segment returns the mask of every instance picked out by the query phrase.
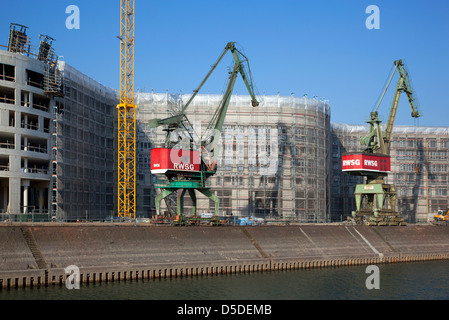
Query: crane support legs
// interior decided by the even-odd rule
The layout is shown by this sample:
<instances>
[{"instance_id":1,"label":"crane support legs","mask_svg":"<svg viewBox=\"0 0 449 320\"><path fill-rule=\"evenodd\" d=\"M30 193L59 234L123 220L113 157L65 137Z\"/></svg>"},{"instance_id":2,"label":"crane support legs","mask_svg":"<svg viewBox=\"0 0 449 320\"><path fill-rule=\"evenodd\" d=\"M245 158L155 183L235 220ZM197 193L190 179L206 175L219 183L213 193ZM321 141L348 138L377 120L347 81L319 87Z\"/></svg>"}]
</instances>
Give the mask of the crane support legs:
<instances>
[{"instance_id":1,"label":"crane support legs","mask_svg":"<svg viewBox=\"0 0 449 320\"><path fill-rule=\"evenodd\" d=\"M357 223L362 223L364 219L367 225L406 225L404 219L400 217L398 212L395 210L396 196L395 188L393 184L374 183L370 184L358 184L355 190L356 210L352 214Z\"/></svg>"},{"instance_id":2,"label":"crane support legs","mask_svg":"<svg viewBox=\"0 0 449 320\"><path fill-rule=\"evenodd\" d=\"M208 189L199 189L197 190L206 196L210 199L214 201L215 205L215 215L218 215L219 209L219 198L213 193Z\"/></svg>"},{"instance_id":3,"label":"crane support legs","mask_svg":"<svg viewBox=\"0 0 449 320\"><path fill-rule=\"evenodd\" d=\"M197 200L194 188L183 188L178 192L177 199L177 214L182 216L183 210L183 198L187 190L192 200L193 210L193 215L196 216L197 206ZM156 214L160 216L160 202L164 199L169 196L177 190L179 189L174 188L169 188L165 189L161 188L161 193L155 198ZM219 209L219 198L207 188L202 188L200 189L196 189L210 199L215 202L215 215L218 215Z\"/></svg>"},{"instance_id":4,"label":"crane support legs","mask_svg":"<svg viewBox=\"0 0 449 320\"><path fill-rule=\"evenodd\" d=\"M160 202L165 198L172 194L172 193L176 191L176 189L161 189L161 193L155 198L155 203L156 211L157 215L160 215Z\"/></svg>"},{"instance_id":5,"label":"crane support legs","mask_svg":"<svg viewBox=\"0 0 449 320\"><path fill-rule=\"evenodd\" d=\"M183 192L179 192L177 196L177 214L180 215L181 215L183 211L184 197L185 194L187 190L188 190L192 201L192 212L194 216L196 215L197 201L196 195L195 194L194 189L181 189L182 191Z\"/></svg>"}]
</instances>

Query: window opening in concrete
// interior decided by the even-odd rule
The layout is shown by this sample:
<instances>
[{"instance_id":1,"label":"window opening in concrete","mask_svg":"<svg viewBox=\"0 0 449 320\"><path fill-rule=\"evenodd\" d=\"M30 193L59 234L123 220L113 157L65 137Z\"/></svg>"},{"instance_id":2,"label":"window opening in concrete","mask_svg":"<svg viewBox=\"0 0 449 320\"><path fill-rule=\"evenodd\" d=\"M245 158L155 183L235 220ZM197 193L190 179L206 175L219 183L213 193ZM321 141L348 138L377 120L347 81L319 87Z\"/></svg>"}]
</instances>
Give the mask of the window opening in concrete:
<instances>
[{"instance_id":1,"label":"window opening in concrete","mask_svg":"<svg viewBox=\"0 0 449 320\"><path fill-rule=\"evenodd\" d=\"M15 146L14 141L14 135L11 133L0 132L0 148L9 149L14 149Z\"/></svg>"},{"instance_id":2,"label":"window opening in concrete","mask_svg":"<svg viewBox=\"0 0 449 320\"><path fill-rule=\"evenodd\" d=\"M46 98L46 97L35 94L34 93L33 99L33 103L32 107L35 109L41 110L42 111L49 112L50 99Z\"/></svg>"},{"instance_id":3,"label":"window opening in concrete","mask_svg":"<svg viewBox=\"0 0 449 320\"><path fill-rule=\"evenodd\" d=\"M0 155L0 171L9 171L9 156L2 155L1 157Z\"/></svg>"},{"instance_id":4,"label":"window opening in concrete","mask_svg":"<svg viewBox=\"0 0 449 320\"><path fill-rule=\"evenodd\" d=\"M21 116L21 128L33 130L37 130L39 129L39 125L38 116L36 115L24 113L22 113Z\"/></svg>"},{"instance_id":5,"label":"window opening in concrete","mask_svg":"<svg viewBox=\"0 0 449 320\"><path fill-rule=\"evenodd\" d=\"M35 152L43 153L47 153L47 140L34 137L32 137L22 136L21 141L21 150Z\"/></svg>"},{"instance_id":6,"label":"window opening in concrete","mask_svg":"<svg viewBox=\"0 0 449 320\"><path fill-rule=\"evenodd\" d=\"M10 81L15 82L15 66L6 64L0 64L0 80Z\"/></svg>"},{"instance_id":7,"label":"window opening in concrete","mask_svg":"<svg viewBox=\"0 0 449 320\"><path fill-rule=\"evenodd\" d=\"M10 127L14 127L15 125L15 112L13 111L9 111L9 120L8 122Z\"/></svg>"},{"instance_id":8,"label":"window opening in concrete","mask_svg":"<svg viewBox=\"0 0 449 320\"><path fill-rule=\"evenodd\" d=\"M44 78L43 74L26 69L26 84L28 85L42 89L43 89Z\"/></svg>"},{"instance_id":9,"label":"window opening in concrete","mask_svg":"<svg viewBox=\"0 0 449 320\"><path fill-rule=\"evenodd\" d=\"M0 87L0 103L15 104L15 96L14 89L12 88Z\"/></svg>"}]
</instances>

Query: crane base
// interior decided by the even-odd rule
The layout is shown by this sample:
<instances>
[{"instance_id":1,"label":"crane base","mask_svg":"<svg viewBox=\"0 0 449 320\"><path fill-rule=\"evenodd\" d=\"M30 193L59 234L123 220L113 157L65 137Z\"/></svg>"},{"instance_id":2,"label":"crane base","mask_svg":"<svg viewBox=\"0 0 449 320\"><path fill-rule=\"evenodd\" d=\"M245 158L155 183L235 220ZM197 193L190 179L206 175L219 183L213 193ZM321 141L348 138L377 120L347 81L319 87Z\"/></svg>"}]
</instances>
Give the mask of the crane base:
<instances>
[{"instance_id":1,"label":"crane base","mask_svg":"<svg viewBox=\"0 0 449 320\"><path fill-rule=\"evenodd\" d=\"M155 198L156 212L157 215L160 215L160 202L169 196L176 191L178 191L177 200L177 215L183 215L183 198L186 192L188 191L193 204L193 208L192 212L193 216L196 216L197 206L197 200L195 190L197 190L213 201L214 201L215 205L215 215L218 215L219 207L219 198L207 188L199 188L193 187L189 188L187 187L183 188L179 188L177 185L173 187L169 187L161 188L161 193Z\"/></svg>"}]
</instances>

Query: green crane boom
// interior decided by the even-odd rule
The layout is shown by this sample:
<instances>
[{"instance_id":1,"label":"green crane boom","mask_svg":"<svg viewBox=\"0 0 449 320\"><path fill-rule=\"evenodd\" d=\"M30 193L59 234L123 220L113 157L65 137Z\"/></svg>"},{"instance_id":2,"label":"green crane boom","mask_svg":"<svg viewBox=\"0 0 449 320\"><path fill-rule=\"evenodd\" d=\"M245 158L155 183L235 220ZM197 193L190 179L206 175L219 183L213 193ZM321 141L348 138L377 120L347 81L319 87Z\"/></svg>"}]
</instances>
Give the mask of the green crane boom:
<instances>
[{"instance_id":1,"label":"green crane boom","mask_svg":"<svg viewBox=\"0 0 449 320\"><path fill-rule=\"evenodd\" d=\"M417 109L414 94L410 82L409 76L405 66L402 60L396 60L394 63L394 69L390 76L387 84L375 109L370 115L370 119L368 122L370 125L370 131L368 135L360 139L360 143L367 146L366 152L373 153L377 153L386 155L390 155L390 149L391 137L400 97L402 92L406 93L410 105L412 109L411 116L417 118L422 116ZM380 105L392 79L397 69L399 73L399 78L386 127L384 134L379 126L381 122L378 118L378 113L377 111Z\"/></svg>"},{"instance_id":2,"label":"green crane boom","mask_svg":"<svg viewBox=\"0 0 449 320\"><path fill-rule=\"evenodd\" d=\"M162 125L166 125L167 136L165 143L166 150L162 152L171 152L171 150L177 150L174 145L179 145L180 141L171 137L171 133L178 129L182 129L189 134L181 138L181 142L188 138L188 143L182 143L183 146L190 146L188 151L193 151L195 143L192 133L192 127L186 115L186 111L193 100L228 51L232 53L234 60L234 65L229 77L229 81L226 90L201 139L200 145L201 149L200 151L201 157L199 171L195 171L177 170L172 168L163 171L163 173L168 180L168 184L156 186L161 189L161 193L156 197L156 211L159 216L160 202L163 199L167 200L170 195L177 190L182 190L178 192L177 207L177 211L178 215L182 215L182 199L186 191L188 191L193 203L193 215L196 216L196 197L194 191L197 190L202 193L215 202L215 214L218 214L219 199L206 187L206 180L216 172L217 143L223 126L234 87L238 74L240 74L250 95L251 100L251 104L254 108L259 105L254 91L254 87L247 57L235 47L235 42L229 42L222 53L212 67L198 87L194 90L192 95L178 114L172 116L164 119L154 119L149 121L149 126L155 128ZM158 170L153 170L160 172L160 164L157 163ZM154 167L153 156L151 162L152 168Z\"/></svg>"},{"instance_id":3,"label":"green crane boom","mask_svg":"<svg viewBox=\"0 0 449 320\"><path fill-rule=\"evenodd\" d=\"M343 169L350 174L365 176L366 180L365 184L358 184L355 189L356 210L352 214L357 222L362 222L365 216L369 217L367 224L374 225L406 225L404 219L400 217L396 209L396 193L394 185L385 183L384 180L390 170L390 147L393 128L401 93L406 93L410 105L412 109L411 116L418 119L421 115L417 110L414 94L412 90L408 73L402 60L396 60L394 63L394 69L389 78L386 86L374 111L370 113L370 120L366 122L370 123L370 130L368 135L360 139L360 143L367 147L362 154L352 153L348 153L344 155L347 165L351 159L359 161L364 166L360 169ZM394 97L385 131L382 131L377 111L382 100L396 71L399 73L399 78L394 95Z\"/></svg>"},{"instance_id":4,"label":"green crane boom","mask_svg":"<svg viewBox=\"0 0 449 320\"><path fill-rule=\"evenodd\" d=\"M244 54L235 47L235 42L229 42L222 53L212 67L198 87L194 90L192 95L178 114L174 116L163 119L153 119L149 121L150 127L155 128L162 125L175 126L179 126L181 123L183 118L186 118L185 112L200 90L228 51L231 51L235 61L234 70L231 75L228 88L220 105L215 114L221 115L213 118L208 128L212 127L213 120L216 124L216 129L220 130L223 123L226 111L236 78L236 74L240 73L250 95L252 106L255 107L259 105L255 95L254 88L248 62L248 60ZM248 70L249 71L245 72L245 64ZM227 104L223 103L227 100Z\"/></svg>"}]
</instances>

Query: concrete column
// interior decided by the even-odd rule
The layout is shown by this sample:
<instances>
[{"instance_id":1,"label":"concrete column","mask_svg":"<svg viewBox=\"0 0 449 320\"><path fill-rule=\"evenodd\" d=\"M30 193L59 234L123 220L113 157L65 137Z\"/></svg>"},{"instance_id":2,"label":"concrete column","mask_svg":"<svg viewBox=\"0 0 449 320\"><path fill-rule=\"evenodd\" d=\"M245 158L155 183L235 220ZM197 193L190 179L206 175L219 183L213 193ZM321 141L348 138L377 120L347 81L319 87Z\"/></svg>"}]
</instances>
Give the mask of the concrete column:
<instances>
[{"instance_id":1,"label":"concrete column","mask_svg":"<svg viewBox=\"0 0 449 320\"><path fill-rule=\"evenodd\" d=\"M27 129L28 129L28 116L26 113L24 116L24 128Z\"/></svg>"},{"instance_id":2,"label":"concrete column","mask_svg":"<svg viewBox=\"0 0 449 320\"><path fill-rule=\"evenodd\" d=\"M44 189L42 187L38 189L39 195L38 199L39 213L42 213L43 209L44 199L43 193Z\"/></svg>"},{"instance_id":3,"label":"concrete column","mask_svg":"<svg viewBox=\"0 0 449 320\"><path fill-rule=\"evenodd\" d=\"M25 84L26 78L26 68L24 65L23 60L19 59L16 60L15 71L15 83L20 84Z\"/></svg>"},{"instance_id":4,"label":"concrete column","mask_svg":"<svg viewBox=\"0 0 449 320\"><path fill-rule=\"evenodd\" d=\"M0 111L0 125L3 126L8 126L9 124L9 110L3 109L1 110Z\"/></svg>"},{"instance_id":5,"label":"concrete column","mask_svg":"<svg viewBox=\"0 0 449 320\"><path fill-rule=\"evenodd\" d=\"M17 173L21 172L21 157L17 155L10 155L9 159L10 171L10 172L14 172Z\"/></svg>"},{"instance_id":6,"label":"concrete column","mask_svg":"<svg viewBox=\"0 0 449 320\"><path fill-rule=\"evenodd\" d=\"M29 107L32 107L33 105L33 94L31 91L29 94Z\"/></svg>"},{"instance_id":7,"label":"concrete column","mask_svg":"<svg viewBox=\"0 0 449 320\"><path fill-rule=\"evenodd\" d=\"M21 104L21 89L15 88L15 106L20 106Z\"/></svg>"},{"instance_id":8,"label":"concrete column","mask_svg":"<svg viewBox=\"0 0 449 320\"><path fill-rule=\"evenodd\" d=\"M14 140L15 148L13 149L20 151L21 149L21 134L17 133L14 136ZM17 122L16 123L17 125Z\"/></svg>"},{"instance_id":9,"label":"concrete column","mask_svg":"<svg viewBox=\"0 0 449 320\"><path fill-rule=\"evenodd\" d=\"M23 192L23 204L24 208L23 209L23 213L26 214L28 213L28 191L29 187L28 185L24 185Z\"/></svg>"},{"instance_id":10,"label":"concrete column","mask_svg":"<svg viewBox=\"0 0 449 320\"><path fill-rule=\"evenodd\" d=\"M20 210L20 178L12 178L12 176L9 180L9 213L12 214L19 214Z\"/></svg>"},{"instance_id":11,"label":"concrete column","mask_svg":"<svg viewBox=\"0 0 449 320\"><path fill-rule=\"evenodd\" d=\"M41 116L39 116L38 119L38 131L43 132L44 128L44 118Z\"/></svg>"},{"instance_id":12,"label":"concrete column","mask_svg":"<svg viewBox=\"0 0 449 320\"><path fill-rule=\"evenodd\" d=\"M29 107L29 95L31 95L27 92L24 92L24 100L23 102L25 107Z\"/></svg>"},{"instance_id":13,"label":"concrete column","mask_svg":"<svg viewBox=\"0 0 449 320\"><path fill-rule=\"evenodd\" d=\"M15 120L14 127L16 128L20 128L21 118L21 112L19 111L15 111Z\"/></svg>"}]
</instances>

